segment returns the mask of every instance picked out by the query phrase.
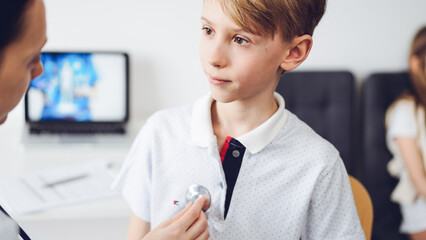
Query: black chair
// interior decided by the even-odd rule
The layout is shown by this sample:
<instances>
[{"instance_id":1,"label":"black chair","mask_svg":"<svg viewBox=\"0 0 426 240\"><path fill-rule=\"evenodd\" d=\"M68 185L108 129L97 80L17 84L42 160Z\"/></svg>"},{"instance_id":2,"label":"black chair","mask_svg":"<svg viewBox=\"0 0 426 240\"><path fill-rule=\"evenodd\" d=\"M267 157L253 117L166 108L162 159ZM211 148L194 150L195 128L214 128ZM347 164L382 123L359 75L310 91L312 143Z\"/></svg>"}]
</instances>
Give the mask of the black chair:
<instances>
[{"instance_id":1,"label":"black chair","mask_svg":"<svg viewBox=\"0 0 426 240\"><path fill-rule=\"evenodd\" d=\"M361 180L364 185L370 194L373 203L374 217L372 240L398 240L407 239L407 237L398 233L401 220L400 210L398 205L390 201L390 196L397 183L397 179L391 177L387 171L386 167L392 156L386 146L385 133L385 114L387 109L390 105L409 85L409 75L405 72L399 73L391 73L373 74L364 82L361 95L362 119L362 139L361 144L363 151L363 163Z\"/></svg>"},{"instance_id":2,"label":"black chair","mask_svg":"<svg viewBox=\"0 0 426 240\"><path fill-rule=\"evenodd\" d=\"M276 89L285 99L286 107L319 134L333 144L339 151L349 174L356 176L355 171L355 161L357 157L354 127L356 123L355 119L354 90L354 77L350 72L344 71L308 71L297 71L283 74Z\"/></svg>"}]
</instances>

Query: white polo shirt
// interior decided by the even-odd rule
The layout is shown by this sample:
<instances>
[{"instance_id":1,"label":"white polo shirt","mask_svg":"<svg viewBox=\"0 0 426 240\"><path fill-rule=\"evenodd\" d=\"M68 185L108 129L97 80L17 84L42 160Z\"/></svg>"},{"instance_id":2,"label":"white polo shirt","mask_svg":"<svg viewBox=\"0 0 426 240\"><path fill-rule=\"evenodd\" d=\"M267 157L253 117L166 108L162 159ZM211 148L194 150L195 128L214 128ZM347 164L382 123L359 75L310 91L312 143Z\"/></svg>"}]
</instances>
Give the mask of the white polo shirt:
<instances>
[{"instance_id":1,"label":"white polo shirt","mask_svg":"<svg viewBox=\"0 0 426 240\"><path fill-rule=\"evenodd\" d=\"M210 209L206 212L211 239L333 239L365 239L356 210L347 173L336 149L286 109L283 98L276 92L275 97L279 107L276 113L260 126L248 133L236 139L246 147L241 166L226 219L224 219L224 209L227 185L215 137L212 128L210 111L212 102L210 95L198 100L192 107L185 107L159 111L150 118L139 133L116 181L112 187L121 189L133 212L143 220L150 222L152 228L173 216L185 207L185 192L190 185L199 184L208 188L212 197Z\"/></svg>"}]
</instances>

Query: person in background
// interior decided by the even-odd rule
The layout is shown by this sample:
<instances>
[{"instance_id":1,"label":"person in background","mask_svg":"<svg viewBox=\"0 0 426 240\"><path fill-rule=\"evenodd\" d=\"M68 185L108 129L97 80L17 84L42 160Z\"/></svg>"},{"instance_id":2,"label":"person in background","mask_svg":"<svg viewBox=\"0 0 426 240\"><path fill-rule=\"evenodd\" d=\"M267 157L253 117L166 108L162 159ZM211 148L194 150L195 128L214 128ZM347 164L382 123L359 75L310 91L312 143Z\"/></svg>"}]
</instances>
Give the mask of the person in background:
<instances>
[{"instance_id":1,"label":"person in background","mask_svg":"<svg viewBox=\"0 0 426 240\"><path fill-rule=\"evenodd\" d=\"M46 32L46 26L45 9L43 0L4 0L0 2L0 125L6 121L8 114L19 102L28 88L31 80L41 75L43 71L43 66L40 60L41 50L47 41ZM198 216L204 203L204 198L200 198L194 205L190 205L173 218L164 222L151 233L146 239L170 239L169 236L173 234L180 237L179 239L192 239L188 232L189 228L192 234L200 234L196 231L204 231L203 229L198 230L193 227L193 222L199 222ZM18 234L25 240L30 239L26 233L12 220L4 208L0 207L0 240L18 239Z\"/></svg>"},{"instance_id":2,"label":"person in background","mask_svg":"<svg viewBox=\"0 0 426 240\"><path fill-rule=\"evenodd\" d=\"M388 108L385 119L387 128L386 139L388 148L393 155L393 159L388 163L388 169L391 175L399 178L399 182L392 193L391 197L392 201L399 203L403 219L400 227L400 231L409 235L412 240L426 240L426 132L425 110L426 104L426 26L424 26L416 34L412 43L409 59L410 85L409 89L405 92Z\"/></svg>"}]
</instances>

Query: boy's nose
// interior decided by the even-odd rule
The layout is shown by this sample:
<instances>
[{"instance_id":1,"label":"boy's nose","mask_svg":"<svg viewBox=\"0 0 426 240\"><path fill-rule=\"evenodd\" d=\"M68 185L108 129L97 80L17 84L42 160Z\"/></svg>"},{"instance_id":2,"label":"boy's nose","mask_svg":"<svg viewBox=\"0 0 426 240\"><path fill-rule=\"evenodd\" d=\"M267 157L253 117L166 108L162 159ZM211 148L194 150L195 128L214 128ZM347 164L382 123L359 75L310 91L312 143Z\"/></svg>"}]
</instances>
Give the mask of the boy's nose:
<instances>
[{"instance_id":1,"label":"boy's nose","mask_svg":"<svg viewBox=\"0 0 426 240\"><path fill-rule=\"evenodd\" d=\"M217 42L212 45L212 49L211 49L209 58L208 60L210 65L211 65L217 68L222 68L227 66L229 60L227 54L228 52L225 46L224 45Z\"/></svg>"}]
</instances>

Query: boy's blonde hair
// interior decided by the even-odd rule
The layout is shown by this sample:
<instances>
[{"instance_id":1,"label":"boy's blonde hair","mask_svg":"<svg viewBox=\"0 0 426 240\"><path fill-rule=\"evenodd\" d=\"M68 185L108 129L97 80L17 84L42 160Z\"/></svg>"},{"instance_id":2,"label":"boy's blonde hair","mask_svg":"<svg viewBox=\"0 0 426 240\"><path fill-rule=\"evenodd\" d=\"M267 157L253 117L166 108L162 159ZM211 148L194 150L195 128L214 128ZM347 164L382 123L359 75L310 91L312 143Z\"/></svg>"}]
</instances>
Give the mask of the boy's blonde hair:
<instances>
[{"instance_id":1,"label":"boy's blonde hair","mask_svg":"<svg viewBox=\"0 0 426 240\"><path fill-rule=\"evenodd\" d=\"M326 0L214 0L219 2L225 14L231 17L236 24L246 31L257 34L273 37L277 31L280 31L282 38L286 41L292 41L294 37L307 34L312 36L315 28L325 12ZM213 0L204 0L208 2Z\"/></svg>"}]
</instances>

